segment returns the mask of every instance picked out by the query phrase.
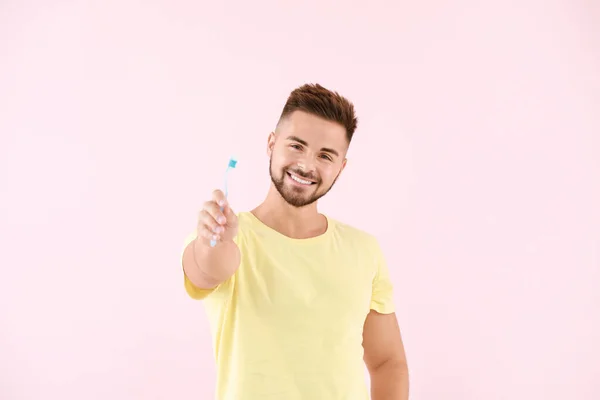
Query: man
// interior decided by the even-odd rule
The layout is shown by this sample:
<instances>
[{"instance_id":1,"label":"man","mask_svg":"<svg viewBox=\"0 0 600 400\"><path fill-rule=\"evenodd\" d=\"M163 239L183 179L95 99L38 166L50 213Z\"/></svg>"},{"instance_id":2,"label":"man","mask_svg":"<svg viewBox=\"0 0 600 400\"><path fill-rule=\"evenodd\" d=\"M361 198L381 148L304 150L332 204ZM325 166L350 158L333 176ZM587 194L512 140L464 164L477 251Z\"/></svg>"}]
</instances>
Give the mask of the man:
<instances>
[{"instance_id":1,"label":"man","mask_svg":"<svg viewBox=\"0 0 600 400\"><path fill-rule=\"evenodd\" d=\"M377 240L373 236L318 212L316 202L330 190L346 165L346 154L357 124L353 105L347 99L319 85L304 85L293 91L286 102L275 130L268 136L267 153L270 158L271 187L264 201L250 212L234 213L221 191L215 191L200 213L196 232L187 239L182 258L185 288L192 298L204 301L211 328L218 370L217 399L222 400L369 400L364 367L369 371L372 400L408 400L408 369L401 336L394 310L392 287L386 264ZM210 244L211 239L218 242L213 248Z\"/></svg>"}]
</instances>

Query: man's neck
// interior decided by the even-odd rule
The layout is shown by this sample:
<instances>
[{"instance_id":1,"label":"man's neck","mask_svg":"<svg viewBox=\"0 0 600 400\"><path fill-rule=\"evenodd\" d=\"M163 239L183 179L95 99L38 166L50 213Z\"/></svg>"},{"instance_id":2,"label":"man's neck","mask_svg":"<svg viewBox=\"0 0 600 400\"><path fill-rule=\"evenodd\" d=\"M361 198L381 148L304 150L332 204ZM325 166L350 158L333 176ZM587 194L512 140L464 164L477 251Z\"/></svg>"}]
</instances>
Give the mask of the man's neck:
<instances>
[{"instance_id":1,"label":"man's neck","mask_svg":"<svg viewBox=\"0 0 600 400\"><path fill-rule=\"evenodd\" d=\"M273 229L284 235L292 238L301 239L309 238L321 235L327 230L327 221L326 217L318 212L317 205L317 201L304 207L295 207L288 204L273 187L267 197L261 204L251 211L261 222Z\"/></svg>"}]
</instances>

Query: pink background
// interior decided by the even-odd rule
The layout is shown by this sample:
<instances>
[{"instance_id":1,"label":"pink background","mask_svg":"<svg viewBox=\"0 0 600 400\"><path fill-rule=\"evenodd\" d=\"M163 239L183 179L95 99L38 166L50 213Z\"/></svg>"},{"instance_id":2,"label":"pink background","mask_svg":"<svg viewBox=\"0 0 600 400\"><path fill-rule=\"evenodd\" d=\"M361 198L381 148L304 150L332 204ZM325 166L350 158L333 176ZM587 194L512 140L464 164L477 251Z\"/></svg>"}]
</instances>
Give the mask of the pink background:
<instances>
[{"instance_id":1,"label":"pink background","mask_svg":"<svg viewBox=\"0 0 600 400\"><path fill-rule=\"evenodd\" d=\"M591 1L385 2L263 2L123 1L5 1L0 2L0 268L0 399L119 399L211 399L216 374L203 307L185 295L179 256L184 237L194 228L196 212L220 181L230 153L240 158L231 185L231 201L237 211L250 209L263 199L268 187L266 141L290 90L305 82L319 82L353 99L361 119L342 179L322 203L322 211L378 235L390 263L411 375L411 400L449 400L600 399L600 59L600 3Z\"/></svg>"}]
</instances>

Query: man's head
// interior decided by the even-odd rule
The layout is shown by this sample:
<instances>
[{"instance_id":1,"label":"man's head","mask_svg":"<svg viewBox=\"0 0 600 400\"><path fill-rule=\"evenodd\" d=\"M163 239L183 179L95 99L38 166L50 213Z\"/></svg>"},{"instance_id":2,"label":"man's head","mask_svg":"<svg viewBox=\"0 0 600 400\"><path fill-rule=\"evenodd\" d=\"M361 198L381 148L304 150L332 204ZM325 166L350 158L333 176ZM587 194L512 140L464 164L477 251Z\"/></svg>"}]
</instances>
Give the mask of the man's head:
<instances>
[{"instance_id":1,"label":"man's head","mask_svg":"<svg viewBox=\"0 0 600 400\"><path fill-rule=\"evenodd\" d=\"M270 176L275 187L286 202L294 207L302 207L313 203L326 194L330 190L345 166L347 151L357 125L353 104L343 97L317 84L313 85L306 84L296 89L290 94L284 107L275 131L269 135L268 146L268 154L270 158Z\"/></svg>"}]
</instances>

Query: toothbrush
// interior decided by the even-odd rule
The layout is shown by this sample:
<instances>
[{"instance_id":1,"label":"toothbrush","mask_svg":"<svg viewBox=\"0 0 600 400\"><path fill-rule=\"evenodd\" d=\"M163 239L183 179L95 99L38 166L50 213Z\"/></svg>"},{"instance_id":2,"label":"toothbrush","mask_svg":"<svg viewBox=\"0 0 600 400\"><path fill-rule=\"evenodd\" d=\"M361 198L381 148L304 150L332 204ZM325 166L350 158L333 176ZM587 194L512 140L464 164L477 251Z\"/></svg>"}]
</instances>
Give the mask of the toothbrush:
<instances>
[{"instance_id":1,"label":"toothbrush","mask_svg":"<svg viewBox=\"0 0 600 400\"><path fill-rule=\"evenodd\" d=\"M235 168L237 163L237 159L236 158L232 156L229 161L228 164L227 168L225 172L224 185L224 192L226 199L228 196L228 174L230 170ZM216 244L216 240L212 239L211 240L210 244L213 248ZM223 207L220 207L221 211L223 211Z\"/></svg>"}]
</instances>

